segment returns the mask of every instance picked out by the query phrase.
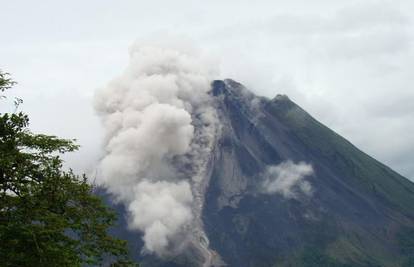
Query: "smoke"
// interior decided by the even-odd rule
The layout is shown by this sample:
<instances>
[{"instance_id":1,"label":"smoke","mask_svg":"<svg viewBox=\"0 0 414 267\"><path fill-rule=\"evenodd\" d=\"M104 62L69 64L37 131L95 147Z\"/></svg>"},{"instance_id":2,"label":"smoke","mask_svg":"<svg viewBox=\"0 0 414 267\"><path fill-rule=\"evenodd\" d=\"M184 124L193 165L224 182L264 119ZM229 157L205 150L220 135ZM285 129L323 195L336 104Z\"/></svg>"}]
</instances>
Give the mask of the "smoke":
<instances>
[{"instance_id":1,"label":"smoke","mask_svg":"<svg viewBox=\"0 0 414 267\"><path fill-rule=\"evenodd\" d=\"M144 239L146 247L149 251L156 251L162 254L168 245L168 240L174 238L174 234L178 232L179 228L187 222L191 220L193 216L190 209L193 198L190 187L188 182L170 183L164 181L153 183L144 180L135 187L135 193L136 199L133 200L129 206L129 210L133 215L131 226L140 229L144 230Z\"/></svg>"},{"instance_id":2,"label":"smoke","mask_svg":"<svg viewBox=\"0 0 414 267\"><path fill-rule=\"evenodd\" d=\"M297 198L299 191L306 195L312 195L312 188L310 183L304 179L305 177L314 174L313 166L304 162L300 162L296 164L290 160L288 160L276 165L267 167L267 168L264 174L264 180L262 185L263 193L270 194L276 193L280 194L286 198Z\"/></svg>"},{"instance_id":3,"label":"smoke","mask_svg":"<svg viewBox=\"0 0 414 267\"><path fill-rule=\"evenodd\" d=\"M106 187L116 200L125 204L130 214L129 228L142 230L145 244L144 250L162 256L173 253L171 243L182 243L188 240L188 227L197 227L202 205L202 189L203 171L218 128L218 121L214 110L209 105L210 98L207 93L210 89L210 84L216 71L205 66L211 66L198 51L175 43L173 49L158 43L152 44L147 42L133 45L130 49L130 64L121 76L113 80L104 88L98 91L95 96L95 108L102 120L105 130L104 146L105 154L100 164L98 182Z\"/></svg>"}]
</instances>

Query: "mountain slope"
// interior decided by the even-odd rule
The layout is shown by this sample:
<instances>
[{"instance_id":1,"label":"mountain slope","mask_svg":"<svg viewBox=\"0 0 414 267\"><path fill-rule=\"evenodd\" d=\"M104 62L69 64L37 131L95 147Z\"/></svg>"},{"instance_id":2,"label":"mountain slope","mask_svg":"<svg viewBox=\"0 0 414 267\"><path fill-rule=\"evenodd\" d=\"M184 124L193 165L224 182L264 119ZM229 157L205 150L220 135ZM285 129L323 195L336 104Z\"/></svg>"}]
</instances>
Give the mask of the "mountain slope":
<instances>
[{"instance_id":1,"label":"mountain slope","mask_svg":"<svg viewBox=\"0 0 414 267\"><path fill-rule=\"evenodd\" d=\"M230 266L280 266L291 264L295 266L308 266L313 260L317 261L314 266L335 266L347 263L351 266L399 266L404 262L399 237L407 229L412 229L414 221L414 184L359 150L346 140L318 122L285 96L278 96L272 100L255 97L241 85L231 80L213 82L213 93L218 100L217 109L224 127L214 154L212 176L207 194L203 219L211 245ZM313 165L314 175L307 178L312 187L312 196L301 195L294 198L287 198L277 194L261 194L257 187L261 182L260 174L268 165L277 165L286 160L307 162Z\"/></svg>"},{"instance_id":2,"label":"mountain slope","mask_svg":"<svg viewBox=\"0 0 414 267\"><path fill-rule=\"evenodd\" d=\"M255 266L414 266L414 184L358 149L349 142L317 121L287 97L279 95L272 100L255 96L239 83L231 80L213 81L210 93L221 124L221 131L213 150L206 173L208 184L202 214L202 222L209 241L210 249L221 257L212 265L219 266L224 265L242 267ZM162 260L150 255L139 254L143 245L139 233L127 231L126 220L122 220L119 227L113 230L122 237L128 239L134 256L145 266L202 266L202 258L189 248L183 255ZM267 172L277 170L285 165L307 169L307 174L281 189L279 184L269 183L265 180L273 177ZM120 213L126 214L121 206L116 206Z\"/></svg>"}]
</instances>

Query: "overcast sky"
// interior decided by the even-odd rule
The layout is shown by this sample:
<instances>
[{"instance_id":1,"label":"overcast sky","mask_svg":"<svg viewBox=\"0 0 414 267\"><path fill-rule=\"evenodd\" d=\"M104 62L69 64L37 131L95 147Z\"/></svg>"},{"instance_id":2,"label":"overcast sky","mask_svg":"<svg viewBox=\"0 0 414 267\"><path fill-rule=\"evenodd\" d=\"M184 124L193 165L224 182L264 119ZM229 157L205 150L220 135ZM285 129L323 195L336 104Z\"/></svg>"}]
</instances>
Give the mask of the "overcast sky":
<instances>
[{"instance_id":1,"label":"overcast sky","mask_svg":"<svg viewBox=\"0 0 414 267\"><path fill-rule=\"evenodd\" d=\"M0 69L12 73L18 84L14 93L26 100L22 109L28 112L32 121L32 129L69 138L77 138L82 147L79 153L68 158L69 163L78 170L91 171L99 154L102 131L91 104L93 92L121 73L128 63L128 47L136 40L155 35L184 36L213 57L220 66L222 78L232 78L244 84L257 94L272 97L280 93L286 94L319 120L348 139L364 151L390 166L414 181L414 18L414 1L323 0L257 1L230 0L188 1L139 1L110 1L100 0L44 1L0 0L2 33L0 37Z\"/></svg>"}]
</instances>

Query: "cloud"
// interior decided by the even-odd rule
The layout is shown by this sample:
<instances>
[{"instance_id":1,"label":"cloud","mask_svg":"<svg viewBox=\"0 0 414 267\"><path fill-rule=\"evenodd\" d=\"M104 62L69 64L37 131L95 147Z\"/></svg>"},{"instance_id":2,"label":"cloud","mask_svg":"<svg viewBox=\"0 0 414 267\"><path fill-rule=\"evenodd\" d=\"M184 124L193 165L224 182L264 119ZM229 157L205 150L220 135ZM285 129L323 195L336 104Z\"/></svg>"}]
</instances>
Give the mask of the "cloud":
<instances>
[{"instance_id":1,"label":"cloud","mask_svg":"<svg viewBox=\"0 0 414 267\"><path fill-rule=\"evenodd\" d=\"M174 239L174 234L178 233L181 227L189 222L193 219L193 215L191 209L193 198L190 186L188 182L182 181L177 183L173 183L165 181L160 181L155 183L144 180L134 187L134 199L130 204L128 208L133 215L131 220L130 227L141 230L145 233L143 238L145 243L146 250L150 252L156 252L163 255L169 244L169 240Z\"/></svg>"},{"instance_id":2,"label":"cloud","mask_svg":"<svg viewBox=\"0 0 414 267\"><path fill-rule=\"evenodd\" d=\"M280 194L284 197L289 199L292 198L297 198L299 192L309 196L312 194L312 188L310 183L304 179L306 177L314 174L313 166L304 162L295 163L290 160L288 160L276 165L268 166L263 175L264 180L262 184L262 192L268 194L273 194L275 193Z\"/></svg>"},{"instance_id":3,"label":"cloud","mask_svg":"<svg viewBox=\"0 0 414 267\"><path fill-rule=\"evenodd\" d=\"M142 231L146 251L162 256L175 252L170 243L182 243L189 238L198 242L200 237L188 237L192 232L184 229L201 227L198 223L203 201L200 197L202 189L203 171L216 135L218 121L213 110L209 104L210 98L207 93L210 89L210 83L215 72L211 65L204 62L199 52L178 40L173 40L166 45L159 41L140 40L130 48L130 64L121 76L113 80L105 87L95 93L95 108L101 119L105 130L104 145L105 153L100 164L100 173L97 178L98 183L104 185L115 198L125 204L130 214L130 227ZM187 168L182 168L184 161Z\"/></svg>"}]
</instances>

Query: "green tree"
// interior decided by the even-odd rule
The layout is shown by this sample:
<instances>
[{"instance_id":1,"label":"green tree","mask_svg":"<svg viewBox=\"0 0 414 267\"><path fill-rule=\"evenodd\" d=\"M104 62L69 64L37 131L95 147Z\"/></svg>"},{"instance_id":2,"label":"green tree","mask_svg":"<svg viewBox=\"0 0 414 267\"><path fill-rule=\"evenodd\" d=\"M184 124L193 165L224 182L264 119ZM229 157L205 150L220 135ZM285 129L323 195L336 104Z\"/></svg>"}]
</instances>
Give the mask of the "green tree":
<instances>
[{"instance_id":1,"label":"green tree","mask_svg":"<svg viewBox=\"0 0 414 267\"><path fill-rule=\"evenodd\" d=\"M60 139L55 136L32 133L29 129L29 117L22 112L0 114L0 266L95 266L99 265L110 266L129 266L133 264L128 260L126 242L113 237L108 234L108 230L116 221L116 215L112 210L105 206L100 198L93 194L93 187L88 183L85 175L79 176L72 172L63 170L61 157L63 153L75 151L78 147L73 140ZM0 96L4 99L4 92L12 87L14 83L10 78L8 74L0 71ZM15 99L16 110L21 100Z\"/></svg>"}]
</instances>

